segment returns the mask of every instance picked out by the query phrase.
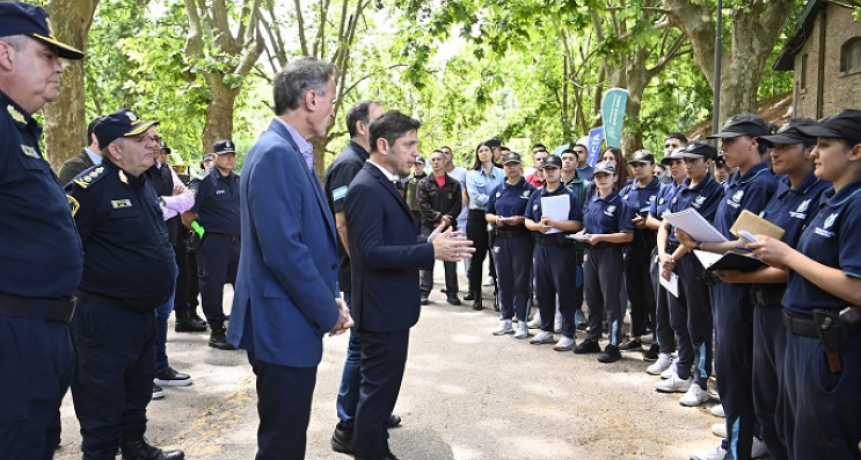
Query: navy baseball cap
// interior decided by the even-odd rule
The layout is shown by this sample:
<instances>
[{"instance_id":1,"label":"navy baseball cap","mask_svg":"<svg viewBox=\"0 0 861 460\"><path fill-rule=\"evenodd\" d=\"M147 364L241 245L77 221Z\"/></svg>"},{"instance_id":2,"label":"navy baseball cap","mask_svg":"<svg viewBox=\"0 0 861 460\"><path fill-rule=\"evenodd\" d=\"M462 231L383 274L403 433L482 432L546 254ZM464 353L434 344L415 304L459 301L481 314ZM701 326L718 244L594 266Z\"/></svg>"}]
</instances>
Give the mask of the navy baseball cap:
<instances>
[{"instance_id":1,"label":"navy baseball cap","mask_svg":"<svg viewBox=\"0 0 861 460\"><path fill-rule=\"evenodd\" d=\"M702 141L695 140L687 144L684 148L677 150L678 154L674 153L674 157L692 159L698 159L700 158L713 160L717 158L717 150L711 145Z\"/></svg>"},{"instance_id":2,"label":"navy baseball cap","mask_svg":"<svg viewBox=\"0 0 861 460\"><path fill-rule=\"evenodd\" d=\"M601 162L596 164L593 171L593 176L600 174L606 174L615 175L616 171L614 167L610 163L605 161L606 162Z\"/></svg>"},{"instance_id":3,"label":"navy baseball cap","mask_svg":"<svg viewBox=\"0 0 861 460\"><path fill-rule=\"evenodd\" d=\"M785 145L798 144L802 144L809 146L816 144L816 137L807 135L798 130L800 126L814 126L818 122L809 118L798 118L790 120L778 129L774 134L765 136L758 136L758 138L774 144L781 144Z\"/></svg>"},{"instance_id":4,"label":"navy baseball cap","mask_svg":"<svg viewBox=\"0 0 861 460\"><path fill-rule=\"evenodd\" d=\"M504 154L502 158L502 162L504 166L505 165L511 163L518 163L518 164L522 163L521 157L518 153L514 152L509 152L505 154Z\"/></svg>"},{"instance_id":5,"label":"navy baseball cap","mask_svg":"<svg viewBox=\"0 0 861 460\"><path fill-rule=\"evenodd\" d=\"M212 153L208 153L203 156L202 162L213 161L214 161L215 155Z\"/></svg>"},{"instance_id":6,"label":"navy baseball cap","mask_svg":"<svg viewBox=\"0 0 861 460\"><path fill-rule=\"evenodd\" d=\"M165 141L160 141L160 150L165 151L167 151L168 154L172 153L172 149L167 145Z\"/></svg>"},{"instance_id":7,"label":"navy baseball cap","mask_svg":"<svg viewBox=\"0 0 861 460\"><path fill-rule=\"evenodd\" d=\"M78 60L84 57L84 52L59 41L53 33L49 16L42 8L24 3L12 1L8 2L0 2L0 37L23 35L37 39L55 48L59 57L67 59Z\"/></svg>"},{"instance_id":8,"label":"navy baseball cap","mask_svg":"<svg viewBox=\"0 0 861 460\"><path fill-rule=\"evenodd\" d=\"M825 118L812 125L798 127L799 131L809 136L829 138L836 138L845 140L852 146L861 143L861 110L851 109L845 109L833 117Z\"/></svg>"},{"instance_id":9,"label":"navy baseball cap","mask_svg":"<svg viewBox=\"0 0 861 460\"><path fill-rule=\"evenodd\" d=\"M638 150L633 154L632 159L628 162L629 164L638 163L643 163L654 164L655 162L653 153L647 150Z\"/></svg>"},{"instance_id":10,"label":"navy baseball cap","mask_svg":"<svg viewBox=\"0 0 861 460\"><path fill-rule=\"evenodd\" d=\"M235 148L235 144L230 140L219 140L214 143L213 149L215 154L218 155L230 153L236 153Z\"/></svg>"},{"instance_id":11,"label":"navy baseball cap","mask_svg":"<svg viewBox=\"0 0 861 460\"><path fill-rule=\"evenodd\" d=\"M159 124L157 121L141 121L134 112L128 109L122 109L107 116L94 127L94 134L96 135L100 148L106 148L110 143L119 138L124 138L135 137L143 134L150 128Z\"/></svg>"},{"instance_id":12,"label":"navy baseball cap","mask_svg":"<svg viewBox=\"0 0 861 460\"><path fill-rule=\"evenodd\" d=\"M678 160L682 160L684 159L681 155L684 149L682 148L677 148L672 151L669 155L664 156L661 160L661 164L665 166L669 166L673 161Z\"/></svg>"},{"instance_id":13,"label":"navy baseball cap","mask_svg":"<svg viewBox=\"0 0 861 460\"><path fill-rule=\"evenodd\" d=\"M560 169L562 166L562 161L559 156L554 154L550 154L544 159L543 164L543 169L549 168L553 168Z\"/></svg>"},{"instance_id":14,"label":"navy baseball cap","mask_svg":"<svg viewBox=\"0 0 861 460\"><path fill-rule=\"evenodd\" d=\"M753 114L741 114L730 117L724 125L720 133L717 133L707 137L708 139L719 138L733 138L741 136L759 137L771 134L771 129L769 124L764 121L761 117Z\"/></svg>"}]
</instances>

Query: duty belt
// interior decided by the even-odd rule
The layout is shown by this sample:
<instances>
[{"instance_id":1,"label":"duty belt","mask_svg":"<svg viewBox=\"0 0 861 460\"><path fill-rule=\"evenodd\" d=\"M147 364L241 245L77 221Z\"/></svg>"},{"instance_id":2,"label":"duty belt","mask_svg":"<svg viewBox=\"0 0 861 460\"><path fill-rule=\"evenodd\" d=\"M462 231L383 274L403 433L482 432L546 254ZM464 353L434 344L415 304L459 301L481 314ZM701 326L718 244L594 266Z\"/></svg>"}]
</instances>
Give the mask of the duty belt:
<instances>
[{"instance_id":1,"label":"duty belt","mask_svg":"<svg viewBox=\"0 0 861 460\"><path fill-rule=\"evenodd\" d=\"M783 296L786 290L786 285L784 284L764 285L760 284L756 284L751 287L751 290L756 306L780 306L782 302Z\"/></svg>"},{"instance_id":2,"label":"duty belt","mask_svg":"<svg viewBox=\"0 0 861 460\"><path fill-rule=\"evenodd\" d=\"M556 234L545 236L534 236L535 244L542 246L552 246L550 245L568 246L573 247L574 243L573 240L565 238L565 234L558 233L560 234Z\"/></svg>"},{"instance_id":3,"label":"duty belt","mask_svg":"<svg viewBox=\"0 0 861 460\"><path fill-rule=\"evenodd\" d=\"M0 294L0 315L37 319L56 322L70 323L73 317L75 309L75 300L25 298Z\"/></svg>"},{"instance_id":4,"label":"duty belt","mask_svg":"<svg viewBox=\"0 0 861 460\"><path fill-rule=\"evenodd\" d=\"M850 336L861 329L861 325L857 308L850 307L839 312L835 309L813 309L813 319L809 320L790 316L784 309L783 316L783 321L786 328L795 335L812 338L818 338L825 354L829 369L833 373L838 373L842 371L842 364L840 356L840 349Z\"/></svg>"}]
</instances>

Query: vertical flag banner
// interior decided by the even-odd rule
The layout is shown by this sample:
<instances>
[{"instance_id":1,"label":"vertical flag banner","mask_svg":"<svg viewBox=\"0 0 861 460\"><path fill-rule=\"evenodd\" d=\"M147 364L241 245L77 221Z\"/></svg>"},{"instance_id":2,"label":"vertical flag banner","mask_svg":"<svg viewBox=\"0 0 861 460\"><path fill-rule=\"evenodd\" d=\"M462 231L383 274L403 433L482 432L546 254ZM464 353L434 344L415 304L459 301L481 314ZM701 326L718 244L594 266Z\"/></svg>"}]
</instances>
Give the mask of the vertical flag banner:
<instances>
[{"instance_id":1,"label":"vertical flag banner","mask_svg":"<svg viewBox=\"0 0 861 460\"><path fill-rule=\"evenodd\" d=\"M605 93L601 103L602 117L604 124L607 147L621 147L621 139L624 120L629 92L625 89L619 88L612 88Z\"/></svg>"},{"instance_id":2,"label":"vertical flag banner","mask_svg":"<svg viewBox=\"0 0 861 460\"><path fill-rule=\"evenodd\" d=\"M565 150L569 148L569 144L559 145L554 151L554 154L558 156L561 156L561 153Z\"/></svg>"},{"instance_id":3,"label":"vertical flag banner","mask_svg":"<svg viewBox=\"0 0 861 460\"><path fill-rule=\"evenodd\" d=\"M589 156L587 162L589 166L594 166L598 161L604 139L605 132L604 127L597 127L590 130L589 135L589 141L588 145L589 151Z\"/></svg>"}]
</instances>

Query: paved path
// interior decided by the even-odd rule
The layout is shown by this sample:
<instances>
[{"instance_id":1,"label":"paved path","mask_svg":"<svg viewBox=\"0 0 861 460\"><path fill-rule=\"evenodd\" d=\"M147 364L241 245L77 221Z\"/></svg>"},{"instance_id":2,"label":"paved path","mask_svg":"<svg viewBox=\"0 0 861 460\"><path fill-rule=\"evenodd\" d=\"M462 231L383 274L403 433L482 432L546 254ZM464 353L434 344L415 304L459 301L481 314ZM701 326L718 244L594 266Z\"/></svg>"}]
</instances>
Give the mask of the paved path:
<instances>
[{"instance_id":1,"label":"paved path","mask_svg":"<svg viewBox=\"0 0 861 460\"><path fill-rule=\"evenodd\" d=\"M677 402L679 395L656 394L639 353L630 354L616 364L604 365L589 357L553 351L550 345L534 346L510 337L495 337L490 334L498 324L493 310L474 312L467 306L454 307L445 303L443 294L435 292L413 332L406 374L396 412L404 418L404 426L390 431L392 449L402 460L550 460L687 459L690 452L707 448L718 440L709 434L710 424L720 422L705 409L682 408ZM186 458L196 460L226 460L253 459L256 447L256 400L253 375L244 353L215 350L207 346L208 333L177 334L170 330L168 350L173 368L192 374L195 385L185 388L166 388L166 398L150 403L148 438L158 446L178 446L186 450ZM347 345L346 336L325 339L325 353L319 369L312 418L308 433L308 460L351 458L330 450L329 439L337 419L334 406ZM57 459L79 459L79 429L69 395L64 402L62 447ZM442 278L441 266L435 273Z\"/></svg>"}]
</instances>

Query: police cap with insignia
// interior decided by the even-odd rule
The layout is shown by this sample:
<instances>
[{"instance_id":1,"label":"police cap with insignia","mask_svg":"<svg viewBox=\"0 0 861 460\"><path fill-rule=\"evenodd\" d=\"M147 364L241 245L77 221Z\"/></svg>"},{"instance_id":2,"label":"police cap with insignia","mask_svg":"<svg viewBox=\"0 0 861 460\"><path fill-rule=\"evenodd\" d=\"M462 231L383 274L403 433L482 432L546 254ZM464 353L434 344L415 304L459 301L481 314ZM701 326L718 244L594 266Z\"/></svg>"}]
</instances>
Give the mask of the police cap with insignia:
<instances>
[{"instance_id":1,"label":"police cap with insignia","mask_svg":"<svg viewBox=\"0 0 861 460\"><path fill-rule=\"evenodd\" d=\"M593 171L593 176L596 176L600 174L604 174L615 175L616 173L615 167L611 163L604 161L606 162L601 162L596 164Z\"/></svg>"},{"instance_id":2,"label":"police cap with insignia","mask_svg":"<svg viewBox=\"0 0 861 460\"><path fill-rule=\"evenodd\" d=\"M543 162L543 169L552 168L560 169L562 166L562 160L558 155L552 154L546 157Z\"/></svg>"},{"instance_id":3,"label":"police cap with insignia","mask_svg":"<svg viewBox=\"0 0 861 460\"><path fill-rule=\"evenodd\" d=\"M215 155L212 153L208 153L204 155L202 161L204 163L208 161L214 161Z\"/></svg>"},{"instance_id":4,"label":"police cap with insignia","mask_svg":"<svg viewBox=\"0 0 861 460\"><path fill-rule=\"evenodd\" d=\"M680 156L684 149L682 148L677 148L672 151L669 155L664 156L661 160L661 164L667 166L671 165L672 162L678 160L683 160L683 156Z\"/></svg>"},{"instance_id":5,"label":"police cap with insignia","mask_svg":"<svg viewBox=\"0 0 861 460\"><path fill-rule=\"evenodd\" d=\"M235 146L232 140L219 140L214 143L213 149L215 154L219 155L231 153L235 154Z\"/></svg>"},{"instance_id":6,"label":"police cap with insignia","mask_svg":"<svg viewBox=\"0 0 861 460\"><path fill-rule=\"evenodd\" d=\"M759 136L757 138L773 144L781 144L785 145L802 144L809 146L816 144L816 138L802 133L798 130L798 126L811 126L816 124L815 120L807 118L797 118L790 120L776 131L774 134Z\"/></svg>"},{"instance_id":7,"label":"police cap with insignia","mask_svg":"<svg viewBox=\"0 0 861 460\"><path fill-rule=\"evenodd\" d=\"M633 155L629 163L630 164L640 163L653 164L655 163L654 154L647 150L637 150Z\"/></svg>"},{"instance_id":8,"label":"police cap with insignia","mask_svg":"<svg viewBox=\"0 0 861 460\"><path fill-rule=\"evenodd\" d=\"M520 164L522 162L521 159L521 155L515 152L509 152L505 154L504 154L502 158L502 162L504 166L510 163L516 163Z\"/></svg>"},{"instance_id":9,"label":"police cap with insignia","mask_svg":"<svg viewBox=\"0 0 861 460\"><path fill-rule=\"evenodd\" d=\"M720 132L707 137L708 139L721 138L725 139L743 136L757 137L764 136L771 134L771 126L760 117L753 114L741 114L730 117L724 125Z\"/></svg>"},{"instance_id":10,"label":"police cap with insignia","mask_svg":"<svg viewBox=\"0 0 861 460\"><path fill-rule=\"evenodd\" d=\"M95 126L94 132L100 147L104 149L112 142L120 138L127 138L136 137L144 133L150 128L159 124L157 121L141 121L134 112L128 109L122 109L107 116Z\"/></svg>"},{"instance_id":11,"label":"police cap with insignia","mask_svg":"<svg viewBox=\"0 0 861 460\"><path fill-rule=\"evenodd\" d=\"M48 14L42 8L24 3L12 1L8 2L0 2L0 37L7 37L19 35L24 35L39 40L55 49L59 57L74 60L83 59L84 53L77 49L59 41L52 31Z\"/></svg>"},{"instance_id":12,"label":"police cap with insignia","mask_svg":"<svg viewBox=\"0 0 861 460\"><path fill-rule=\"evenodd\" d=\"M717 158L717 151L714 146L702 141L697 140L689 143L677 154L678 158L691 159L698 159L702 158L708 160L713 160Z\"/></svg>"},{"instance_id":13,"label":"police cap with insignia","mask_svg":"<svg viewBox=\"0 0 861 460\"><path fill-rule=\"evenodd\" d=\"M807 135L818 137L843 139L851 146L861 144L861 110L849 109L845 109L835 116L823 119L809 126L799 126L798 130Z\"/></svg>"}]
</instances>

